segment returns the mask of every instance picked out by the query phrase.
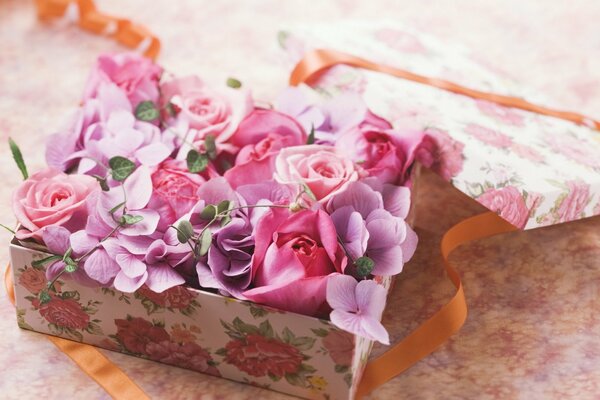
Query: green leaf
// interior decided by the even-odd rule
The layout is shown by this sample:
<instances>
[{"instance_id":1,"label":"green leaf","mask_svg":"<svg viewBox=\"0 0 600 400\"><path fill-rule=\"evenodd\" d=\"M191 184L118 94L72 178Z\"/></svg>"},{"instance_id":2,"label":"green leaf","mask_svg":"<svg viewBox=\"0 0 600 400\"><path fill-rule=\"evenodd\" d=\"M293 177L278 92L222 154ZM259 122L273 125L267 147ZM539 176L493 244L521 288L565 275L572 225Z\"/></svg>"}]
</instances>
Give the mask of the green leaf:
<instances>
[{"instance_id":1,"label":"green leaf","mask_svg":"<svg viewBox=\"0 0 600 400\"><path fill-rule=\"evenodd\" d=\"M349 366L347 365L335 365L335 369L334 367L336 373L344 373L348 371L349 370Z\"/></svg>"},{"instance_id":2,"label":"green leaf","mask_svg":"<svg viewBox=\"0 0 600 400\"><path fill-rule=\"evenodd\" d=\"M273 328L268 320L266 320L259 324L259 330L260 334L264 337L271 338L273 338L274 334Z\"/></svg>"},{"instance_id":3,"label":"green leaf","mask_svg":"<svg viewBox=\"0 0 600 400\"><path fill-rule=\"evenodd\" d=\"M309 197L311 199L314 201L317 201L317 199L315 195L307 184L303 183L302 184L303 190Z\"/></svg>"},{"instance_id":4,"label":"green leaf","mask_svg":"<svg viewBox=\"0 0 600 400\"><path fill-rule=\"evenodd\" d=\"M216 350L215 353L216 354L220 356L226 356L228 352L227 349L223 348L220 348Z\"/></svg>"},{"instance_id":5,"label":"green leaf","mask_svg":"<svg viewBox=\"0 0 600 400\"><path fill-rule=\"evenodd\" d=\"M96 175L92 175L92 177L96 179L98 182L100 186L103 191L109 191L110 189L107 182L106 178Z\"/></svg>"},{"instance_id":6,"label":"green leaf","mask_svg":"<svg viewBox=\"0 0 600 400\"><path fill-rule=\"evenodd\" d=\"M75 272L78 268L77 264L69 264L67 263L65 267L65 272L70 273L71 273Z\"/></svg>"},{"instance_id":7,"label":"green leaf","mask_svg":"<svg viewBox=\"0 0 600 400\"><path fill-rule=\"evenodd\" d=\"M0 228L1 227L5 229L10 232L10 233L14 235L16 232L12 229L3 224L0 224Z\"/></svg>"},{"instance_id":8,"label":"green leaf","mask_svg":"<svg viewBox=\"0 0 600 400\"><path fill-rule=\"evenodd\" d=\"M240 88L242 85L242 83L238 80L234 78L231 77L227 79L226 84L230 87L236 89Z\"/></svg>"},{"instance_id":9,"label":"green leaf","mask_svg":"<svg viewBox=\"0 0 600 400\"><path fill-rule=\"evenodd\" d=\"M316 336L320 337L324 337L328 336L329 332L327 329L322 328L319 328L315 329L311 329L311 330Z\"/></svg>"},{"instance_id":10,"label":"green leaf","mask_svg":"<svg viewBox=\"0 0 600 400\"><path fill-rule=\"evenodd\" d=\"M355 260L355 264L357 268L357 272L359 276L364 277L368 276L372 271L374 267L375 263L374 262L371 258L364 256Z\"/></svg>"},{"instance_id":11,"label":"green leaf","mask_svg":"<svg viewBox=\"0 0 600 400\"><path fill-rule=\"evenodd\" d=\"M80 297L79 293L76 291L66 291L61 294L61 298L64 299L73 299L77 301L79 301Z\"/></svg>"},{"instance_id":12,"label":"green leaf","mask_svg":"<svg viewBox=\"0 0 600 400\"><path fill-rule=\"evenodd\" d=\"M291 330L287 327L285 327L282 333L284 342L290 344L295 340L295 336Z\"/></svg>"},{"instance_id":13,"label":"green leaf","mask_svg":"<svg viewBox=\"0 0 600 400\"><path fill-rule=\"evenodd\" d=\"M251 305L250 307L250 311L251 315L255 318L264 317L266 314L267 316L267 311L264 309L263 308Z\"/></svg>"},{"instance_id":14,"label":"green leaf","mask_svg":"<svg viewBox=\"0 0 600 400\"><path fill-rule=\"evenodd\" d=\"M308 136L306 144L309 145L310 145L314 144L315 140L315 133L314 124L311 128L311 130Z\"/></svg>"},{"instance_id":15,"label":"green leaf","mask_svg":"<svg viewBox=\"0 0 600 400\"><path fill-rule=\"evenodd\" d=\"M285 49L287 40L289 38L290 34L289 32L285 31L279 31L277 35L277 39L279 44L281 48Z\"/></svg>"},{"instance_id":16,"label":"green leaf","mask_svg":"<svg viewBox=\"0 0 600 400\"><path fill-rule=\"evenodd\" d=\"M115 206L111 209L109 210L109 214L114 214L117 210L125 205L125 201L123 201Z\"/></svg>"},{"instance_id":17,"label":"green leaf","mask_svg":"<svg viewBox=\"0 0 600 400\"><path fill-rule=\"evenodd\" d=\"M230 223L232 219L230 215L227 215L221 219L221 221L220 226L223 227Z\"/></svg>"},{"instance_id":18,"label":"green leaf","mask_svg":"<svg viewBox=\"0 0 600 400\"><path fill-rule=\"evenodd\" d=\"M63 259L62 258L62 256L53 255L39 260L33 261L32 260L32 265L33 267L37 267L48 263Z\"/></svg>"},{"instance_id":19,"label":"green leaf","mask_svg":"<svg viewBox=\"0 0 600 400\"><path fill-rule=\"evenodd\" d=\"M217 207L209 204L201 211L200 216L201 219L210 221L210 220L214 219L218 211Z\"/></svg>"},{"instance_id":20,"label":"green leaf","mask_svg":"<svg viewBox=\"0 0 600 400\"><path fill-rule=\"evenodd\" d=\"M293 339L291 343L296 348L301 351L306 351L310 350L313 346L315 342L316 338L306 337L298 337L294 339Z\"/></svg>"},{"instance_id":21,"label":"green leaf","mask_svg":"<svg viewBox=\"0 0 600 400\"><path fill-rule=\"evenodd\" d=\"M192 237L194 233L192 224L188 221L186 220L182 220L177 227L177 237L179 242L182 243L186 243Z\"/></svg>"},{"instance_id":22,"label":"green leaf","mask_svg":"<svg viewBox=\"0 0 600 400\"><path fill-rule=\"evenodd\" d=\"M209 159L213 160L216 159L217 155L217 151L216 147L215 138L213 135L207 135L204 141L204 143L205 151Z\"/></svg>"},{"instance_id":23,"label":"green leaf","mask_svg":"<svg viewBox=\"0 0 600 400\"><path fill-rule=\"evenodd\" d=\"M212 234L208 228L203 231L201 236L199 239L199 245L200 243L199 252L199 256L203 256L207 254L210 247L212 243Z\"/></svg>"},{"instance_id":24,"label":"green leaf","mask_svg":"<svg viewBox=\"0 0 600 400\"><path fill-rule=\"evenodd\" d=\"M17 144L9 137L8 142L9 142L9 146L13 157L17 165L17 166L21 172L24 180L25 180L29 177L28 172L21 152Z\"/></svg>"},{"instance_id":25,"label":"green leaf","mask_svg":"<svg viewBox=\"0 0 600 400\"><path fill-rule=\"evenodd\" d=\"M206 154L202 154L197 151L193 149L187 153L186 159L187 165L189 172L193 173L197 173L202 172L208 167L209 159Z\"/></svg>"},{"instance_id":26,"label":"green leaf","mask_svg":"<svg viewBox=\"0 0 600 400\"><path fill-rule=\"evenodd\" d=\"M143 220L143 216L138 215L124 214L123 214L120 220L120 222L126 225L132 225Z\"/></svg>"},{"instance_id":27,"label":"green leaf","mask_svg":"<svg viewBox=\"0 0 600 400\"><path fill-rule=\"evenodd\" d=\"M114 156L109 161L109 165L111 169L111 174L113 179L120 182L125 180L136 168L134 163L126 158L121 156Z\"/></svg>"},{"instance_id":28,"label":"green leaf","mask_svg":"<svg viewBox=\"0 0 600 400\"><path fill-rule=\"evenodd\" d=\"M142 101L136 106L135 111L135 115L138 120L145 121L153 121L157 119L160 115L159 111L156 106L152 101Z\"/></svg>"},{"instance_id":29,"label":"green leaf","mask_svg":"<svg viewBox=\"0 0 600 400\"><path fill-rule=\"evenodd\" d=\"M229 210L231 203L229 200L222 200L217 206L217 213L223 213Z\"/></svg>"},{"instance_id":30,"label":"green leaf","mask_svg":"<svg viewBox=\"0 0 600 400\"><path fill-rule=\"evenodd\" d=\"M39 292L39 299L41 304L45 304L51 301L51 297L46 289Z\"/></svg>"}]
</instances>

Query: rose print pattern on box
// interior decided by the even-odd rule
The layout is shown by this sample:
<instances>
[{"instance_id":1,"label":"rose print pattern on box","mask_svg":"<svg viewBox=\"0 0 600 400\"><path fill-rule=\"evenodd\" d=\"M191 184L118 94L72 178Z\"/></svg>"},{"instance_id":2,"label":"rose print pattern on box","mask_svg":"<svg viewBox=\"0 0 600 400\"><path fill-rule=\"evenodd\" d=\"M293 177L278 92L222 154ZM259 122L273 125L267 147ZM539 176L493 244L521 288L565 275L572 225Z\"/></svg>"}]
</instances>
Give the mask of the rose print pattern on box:
<instances>
[{"instance_id":1,"label":"rose print pattern on box","mask_svg":"<svg viewBox=\"0 0 600 400\"><path fill-rule=\"evenodd\" d=\"M140 300L149 315L167 310L173 312L178 312L191 317L200 305L191 293L182 286L176 286L161 293L154 292L144 285L134 294L135 298Z\"/></svg>"}]
</instances>

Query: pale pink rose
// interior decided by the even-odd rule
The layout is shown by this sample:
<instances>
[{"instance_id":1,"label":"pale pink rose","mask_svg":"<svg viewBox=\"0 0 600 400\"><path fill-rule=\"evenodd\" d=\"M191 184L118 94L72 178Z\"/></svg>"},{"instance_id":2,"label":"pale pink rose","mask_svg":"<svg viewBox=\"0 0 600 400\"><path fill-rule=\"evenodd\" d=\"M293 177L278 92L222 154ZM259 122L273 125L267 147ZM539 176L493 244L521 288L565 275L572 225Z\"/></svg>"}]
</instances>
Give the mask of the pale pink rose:
<instances>
[{"instance_id":1,"label":"pale pink rose","mask_svg":"<svg viewBox=\"0 0 600 400\"><path fill-rule=\"evenodd\" d=\"M219 143L224 143L233 135L241 122L253 110L253 103L249 91L243 88L235 89L225 86L218 88L211 88L196 76L190 76L182 78L178 78L161 85L163 106L170 102L176 111L176 121L181 121L187 124L189 128L195 130L192 137L187 138L195 144L200 144L208 134L214 136Z\"/></svg>"},{"instance_id":2,"label":"pale pink rose","mask_svg":"<svg viewBox=\"0 0 600 400\"><path fill-rule=\"evenodd\" d=\"M600 169L600 158L598 155L598 146L592 143L567 135L560 133L562 134L548 134L544 135L544 140L551 150L564 156L578 163L594 169Z\"/></svg>"},{"instance_id":3,"label":"pale pink rose","mask_svg":"<svg viewBox=\"0 0 600 400\"><path fill-rule=\"evenodd\" d=\"M234 188L247 184L259 183L273 179L275 167L275 159L280 150L285 147L296 146L306 143L307 137L306 133L297 121L290 117L277 111L262 109L256 109L243 121L230 141L235 147L242 147L235 160L235 165L223 175Z\"/></svg>"},{"instance_id":4,"label":"pale pink rose","mask_svg":"<svg viewBox=\"0 0 600 400\"><path fill-rule=\"evenodd\" d=\"M482 100L476 100L476 104L479 110L484 114L504 123L515 126L524 126L524 118L522 114L514 109L502 106L495 103Z\"/></svg>"},{"instance_id":5,"label":"pale pink rose","mask_svg":"<svg viewBox=\"0 0 600 400\"><path fill-rule=\"evenodd\" d=\"M506 148L510 147L513 143L512 139L508 136L498 131L493 130L482 126L477 124L468 124L464 130L467 133L484 143L497 148Z\"/></svg>"},{"instance_id":6,"label":"pale pink rose","mask_svg":"<svg viewBox=\"0 0 600 400\"><path fill-rule=\"evenodd\" d=\"M545 157L534 148L527 145L522 144L518 143L512 143L511 149L515 154L522 158L527 159L531 161L536 163L540 163L545 161Z\"/></svg>"},{"instance_id":7,"label":"pale pink rose","mask_svg":"<svg viewBox=\"0 0 600 400\"><path fill-rule=\"evenodd\" d=\"M151 176L152 182L152 195L148 204L148 207L157 211L160 215L159 230L163 231L193 208L199 199L198 190L206 180L203 175L189 173L185 161L181 160L168 159L168 160L160 164Z\"/></svg>"},{"instance_id":8,"label":"pale pink rose","mask_svg":"<svg viewBox=\"0 0 600 400\"><path fill-rule=\"evenodd\" d=\"M409 179L408 172L415 159L416 152L425 135L422 131L402 130L377 130L369 128L365 129L354 129L342 135L335 144L337 150L359 164L371 176L376 177L385 183L390 183L402 185Z\"/></svg>"},{"instance_id":9,"label":"pale pink rose","mask_svg":"<svg viewBox=\"0 0 600 400\"><path fill-rule=\"evenodd\" d=\"M283 184L294 185L305 184L313 193L319 202L326 202L334 195L346 189L349 183L358 180L359 176L358 172L351 160L339 154L334 147L318 145L307 145L284 148L280 151L275 161L275 180Z\"/></svg>"},{"instance_id":10,"label":"pale pink rose","mask_svg":"<svg viewBox=\"0 0 600 400\"><path fill-rule=\"evenodd\" d=\"M391 48L404 53L425 53L427 49L416 36L410 33L395 29L385 28L374 32L375 36L375 39L381 41Z\"/></svg>"},{"instance_id":11,"label":"pale pink rose","mask_svg":"<svg viewBox=\"0 0 600 400\"><path fill-rule=\"evenodd\" d=\"M115 83L126 95L134 109L141 101L152 101L156 103L159 97L158 82L162 73L162 68L147 58L133 53L123 53L114 55L103 55L99 57L95 66L88 80L86 88L84 92L84 99L92 98L96 97L99 86L104 83Z\"/></svg>"},{"instance_id":12,"label":"pale pink rose","mask_svg":"<svg viewBox=\"0 0 600 400\"><path fill-rule=\"evenodd\" d=\"M41 240L42 229L47 226L64 226L71 232L81 229L85 226L87 215L86 200L92 191L99 188L97 181L92 177L85 175L68 175L54 168L48 168L32 175L15 190L12 199L13 211L18 221L24 229L20 229L16 236L20 239L33 238Z\"/></svg>"},{"instance_id":13,"label":"pale pink rose","mask_svg":"<svg viewBox=\"0 0 600 400\"><path fill-rule=\"evenodd\" d=\"M464 158L463 152L464 146L462 142L455 140L445 131L437 129L428 129L424 138L416 154L416 158L420 163L438 174L444 179L449 181L462 171Z\"/></svg>"},{"instance_id":14,"label":"pale pink rose","mask_svg":"<svg viewBox=\"0 0 600 400\"><path fill-rule=\"evenodd\" d=\"M504 219L520 229L524 228L529 218L530 212L525 203L523 196L515 186L507 186L499 189L489 189L476 199L480 203L492 211L496 212Z\"/></svg>"},{"instance_id":15,"label":"pale pink rose","mask_svg":"<svg viewBox=\"0 0 600 400\"><path fill-rule=\"evenodd\" d=\"M331 274L344 272L347 262L347 257L338 242L336 228L330 216L322 210L305 210L293 213L286 209L270 209L259 221L255 229L255 249L252 261L253 288L242 293L249 300L288 311L314 316L324 316L328 311L326 296L327 281Z\"/></svg>"},{"instance_id":16,"label":"pale pink rose","mask_svg":"<svg viewBox=\"0 0 600 400\"><path fill-rule=\"evenodd\" d=\"M562 200L556 209L557 222L565 222L575 220L583 217L584 210L590 199L590 186L583 181L579 180L574 180L570 181L567 181L566 184L568 191L566 195Z\"/></svg>"}]
</instances>

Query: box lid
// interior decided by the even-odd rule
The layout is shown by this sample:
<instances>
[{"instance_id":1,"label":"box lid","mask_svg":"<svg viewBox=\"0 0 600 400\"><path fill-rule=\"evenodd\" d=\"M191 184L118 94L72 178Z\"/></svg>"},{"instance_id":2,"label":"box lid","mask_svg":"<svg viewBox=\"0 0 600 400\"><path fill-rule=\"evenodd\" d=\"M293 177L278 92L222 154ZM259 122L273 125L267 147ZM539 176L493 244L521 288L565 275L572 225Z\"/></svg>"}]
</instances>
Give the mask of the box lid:
<instances>
[{"instance_id":1,"label":"box lid","mask_svg":"<svg viewBox=\"0 0 600 400\"><path fill-rule=\"evenodd\" d=\"M425 162L460 191L497 213L518 228L527 229L570 221L600 214L600 132L571 122L483 101L380 73L339 65L324 73L314 85L320 93L328 95L347 90L357 91L363 95L368 105L374 112L391 121L396 128L416 128L426 130L431 140L423 146L434 156ZM502 75L491 66L482 64L463 47L443 43L427 35L395 23L347 22L339 24L300 26L289 32L280 33L280 42L287 52L291 68L309 50L320 48L333 49L430 77L445 79L464 86L490 92L524 98L534 103L545 104L545 99Z\"/></svg>"}]
</instances>

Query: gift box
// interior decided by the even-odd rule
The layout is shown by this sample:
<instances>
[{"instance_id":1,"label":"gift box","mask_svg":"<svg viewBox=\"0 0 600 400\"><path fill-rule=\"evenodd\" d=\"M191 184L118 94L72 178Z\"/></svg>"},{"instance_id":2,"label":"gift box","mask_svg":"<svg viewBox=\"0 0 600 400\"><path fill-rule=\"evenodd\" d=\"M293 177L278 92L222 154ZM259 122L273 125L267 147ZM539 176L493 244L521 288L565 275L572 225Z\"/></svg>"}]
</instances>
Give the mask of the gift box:
<instances>
[{"instance_id":1,"label":"gift box","mask_svg":"<svg viewBox=\"0 0 600 400\"><path fill-rule=\"evenodd\" d=\"M90 344L108 349L307 398L354 398L374 342L341 330L329 321L284 311L183 286L156 293L145 286L133 293L125 293L112 288L90 288L71 280L58 279L56 292L43 304L38 295L46 284L44 267L35 263L49 254L12 242L10 252L14 276L19 327ZM600 167L593 156L600 150L597 133L569 122L462 96L383 74L337 65L311 83L320 95L327 97L349 91L357 92L366 99L370 109L393 122L395 127L425 131L428 135L419 157L422 163L438 173L458 189L498 214L516 228L525 229L554 224L600 214L600 205L593 202L600 190ZM538 99L464 56L461 51L445 46L422 34L392 25L353 24L347 27L314 27L282 33L279 38L294 64L313 48L331 48L394 66L500 92L510 91L531 99ZM393 283L390 277L376 277L376 281L388 290Z\"/></svg>"}]
</instances>

